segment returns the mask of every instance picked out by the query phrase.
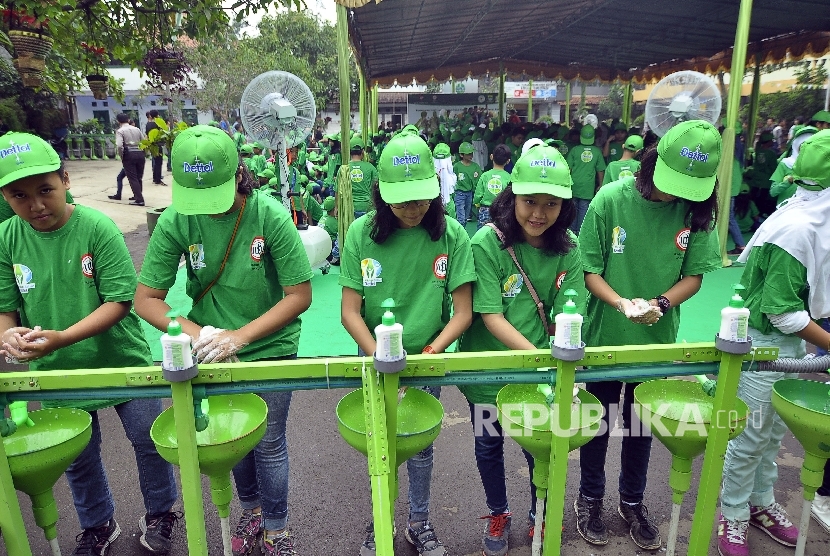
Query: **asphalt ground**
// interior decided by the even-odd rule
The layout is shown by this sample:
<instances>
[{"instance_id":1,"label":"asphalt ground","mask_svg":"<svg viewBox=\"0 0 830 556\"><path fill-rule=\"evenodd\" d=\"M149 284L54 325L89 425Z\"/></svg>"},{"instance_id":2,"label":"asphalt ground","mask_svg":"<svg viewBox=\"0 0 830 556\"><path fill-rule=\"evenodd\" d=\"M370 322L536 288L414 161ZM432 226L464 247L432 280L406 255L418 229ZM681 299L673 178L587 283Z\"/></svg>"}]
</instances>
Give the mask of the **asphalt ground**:
<instances>
[{"instance_id":1,"label":"asphalt ground","mask_svg":"<svg viewBox=\"0 0 830 556\"><path fill-rule=\"evenodd\" d=\"M371 511L366 459L346 444L338 434L334 408L346 390L295 392L288 424L290 464L289 524L298 554L308 556L357 555ZM473 453L473 438L467 402L455 387L445 387L440 398L445 410L442 432L435 443L435 463L432 484L431 521L452 556L480 555L484 522L480 519L487 511ZM617 514L616 478L619 473L620 436L612 433L606 468L608 483L605 516L611 539L605 547L590 546L577 534L573 506L579 479L578 452L570 453L562 554L568 556L658 554L664 552L671 506L668 476L671 463L668 451L657 441L653 443L646 500L650 515L659 524L664 544L661 550L651 552L639 550L629 537L628 528ZM103 458L116 504L116 517L123 531L109 553L118 556L147 555L139 543L138 522L145 512L138 486L134 454L113 409L99 411L103 436ZM69 161L67 165L76 201L107 213L123 231L137 269L142 261L148 238L145 209L127 205L128 185L120 202L107 199L114 191L118 161ZM530 544L526 515L529 508L528 467L517 445L508 439L505 451L508 493L514 517L510 540L510 556L530 556ZM801 491L799 475L804 450L789 433L784 439L778 459L779 479L775 486L776 499L787 509L793 522L797 523L801 512ZM64 555L72 554L79 528L67 483L62 477L54 490L61 518L58 524L58 539ZM695 460L692 488L683 503L678 542L678 554L686 554L702 458ZM777 544L757 529L749 528L749 545L752 556L786 556L794 550ZM28 497L18 495L34 556L46 556L52 553L32 517ZM210 501L207 479L203 483L210 555L222 555L219 519ZM806 551L807 556L830 555L830 536L812 521ZM146 207L165 206L170 201L170 188L150 184L148 163L145 182ZM400 467L401 496L395 509L399 532L408 516L406 467ZM188 554L184 526L175 531L174 556ZM395 554L413 556L418 553L398 534L395 544ZM236 501L232 502L232 529L241 511ZM826 375L804 375L806 379L827 380ZM324 300L336 308L340 299ZM707 552L718 554L714 541Z\"/></svg>"}]
</instances>

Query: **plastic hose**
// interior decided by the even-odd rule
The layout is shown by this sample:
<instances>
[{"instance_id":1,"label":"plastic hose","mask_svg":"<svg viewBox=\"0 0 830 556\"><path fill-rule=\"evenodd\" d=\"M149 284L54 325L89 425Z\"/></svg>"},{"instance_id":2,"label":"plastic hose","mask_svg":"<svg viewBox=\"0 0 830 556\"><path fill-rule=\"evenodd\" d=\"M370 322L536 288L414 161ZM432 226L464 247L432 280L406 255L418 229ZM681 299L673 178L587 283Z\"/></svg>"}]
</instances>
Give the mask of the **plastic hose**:
<instances>
[{"instance_id":1,"label":"plastic hose","mask_svg":"<svg viewBox=\"0 0 830 556\"><path fill-rule=\"evenodd\" d=\"M804 556L806 544L808 529L810 521L812 501L804 499L802 505L802 511L799 526L799 532L794 556Z\"/></svg>"},{"instance_id":2,"label":"plastic hose","mask_svg":"<svg viewBox=\"0 0 830 556\"><path fill-rule=\"evenodd\" d=\"M55 539L53 539L49 540L49 543L53 556L61 556L61 551L56 537Z\"/></svg>"},{"instance_id":3,"label":"plastic hose","mask_svg":"<svg viewBox=\"0 0 830 556\"><path fill-rule=\"evenodd\" d=\"M220 525L222 537L224 556L233 556L233 553L231 545L231 537L230 526L228 517L220 517Z\"/></svg>"},{"instance_id":4,"label":"plastic hose","mask_svg":"<svg viewBox=\"0 0 830 556\"><path fill-rule=\"evenodd\" d=\"M532 556L541 556L542 552L542 537L544 520L545 498L537 498L534 529L534 533L532 543L532 548L531 552Z\"/></svg>"},{"instance_id":5,"label":"plastic hose","mask_svg":"<svg viewBox=\"0 0 830 556\"><path fill-rule=\"evenodd\" d=\"M666 556L674 556L676 548L676 542L678 534L678 527L680 518L681 504L673 503L669 530L666 547Z\"/></svg>"},{"instance_id":6,"label":"plastic hose","mask_svg":"<svg viewBox=\"0 0 830 556\"><path fill-rule=\"evenodd\" d=\"M830 355L818 356L809 356L801 359L797 358L782 358L772 361L758 362L758 368L762 371L774 371L792 373L816 373L827 372L830 368Z\"/></svg>"}]
</instances>

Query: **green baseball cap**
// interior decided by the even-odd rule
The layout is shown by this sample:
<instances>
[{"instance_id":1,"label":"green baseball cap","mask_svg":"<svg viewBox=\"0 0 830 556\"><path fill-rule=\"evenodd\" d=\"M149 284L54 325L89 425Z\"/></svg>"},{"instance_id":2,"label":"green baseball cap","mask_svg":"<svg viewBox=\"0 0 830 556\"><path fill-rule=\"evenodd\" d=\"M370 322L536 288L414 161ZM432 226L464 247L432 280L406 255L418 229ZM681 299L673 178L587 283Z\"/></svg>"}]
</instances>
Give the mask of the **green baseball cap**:
<instances>
[{"instance_id":1,"label":"green baseball cap","mask_svg":"<svg viewBox=\"0 0 830 556\"><path fill-rule=\"evenodd\" d=\"M438 143L435 147L433 151L433 157L436 159L443 159L447 158L451 156L451 150L449 146L445 143Z\"/></svg>"},{"instance_id":2,"label":"green baseball cap","mask_svg":"<svg viewBox=\"0 0 830 556\"><path fill-rule=\"evenodd\" d=\"M742 183L740 188L740 192L741 194L750 193L750 187L747 183L743 182Z\"/></svg>"},{"instance_id":3,"label":"green baseball cap","mask_svg":"<svg viewBox=\"0 0 830 556\"><path fill-rule=\"evenodd\" d=\"M239 152L243 154L252 154L253 152L253 145L249 144L245 144L240 147Z\"/></svg>"},{"instance_id":4,"label":"green baseball cap","mask_svg":"<svg viewBox=\"0 0 830 556\"><path fill-rule=\"evenodd\" d=\"M234 141L221 129L203 125L196 125L181 132L175 140L171 151L172 179L172 207L178 212L185 215L206 214L217 214L227 211L233 204L236 191L236 173L238 165L238 157Z\"/></svg>"},{"instance_id":5,"label":"green baseball cap","mask_svg":"<svg viewBox=\"0 0 830 556\"><path fill-rule=\"evenodd\" d=\"M644 144L642 136L636 135L630 135L626 140L622 146L626 149L635 152L642 150Z\"/></svg>"},{"instance_id":6,"label":"green baseball cap","mask_svg":"<svg viewBox=\"0 0 830 556\"><path fill-rule=\"evenodd\" d=\"M627 131L628 127L624 123L620 122L621 123L617 123L614 127L614 131Z\"/></svg>"},{"instance_id":7,"label":"green baseball cap","mask_svg":"<svg viewBox=\"0 0 830 556\"><path fill-rule=\"evenodd\" d=\"M459 149L459 153L462 154L472 154L475 152L471 143L465 141L460 144Z\"/></svg>"},{"instance_id":8,"label":"green baseball cap","mask_svg":"<svg viewBox=\"0 0 830 556\"><path fill-rule=\"evenodd\" d=\"M794 181L800 186L812 190L822 190L830 187L830 130L822 130L806 140L801 146L793 170Z\"/></svg>"},{"instance_id":9,"label":"green baseball cap","mask_svg":"<svg viewBox=\"0 0 830 556\"><path fill-rule=\"evenodd\" d=\"M381 155L378 166L378 179L381 198L387 203L402 203L415 200L435 199L440 193L438 181L434 166L432 154L427 143L414 132L400 132L391 139Z\"/></svg>"},{"instance_id":10,"label":"green baseball cap","mask_svg":"<svg viewBox=\"0 0 830 556\"><path fill-rule=\"evenodd\" d=\"M721 155L722 140L714 126L702 120L691 120L674 125L658 143L658 156L653 177L654 183L661 192L692 201L703 201L711 195L715 186L717 170Z\"/></svg>"},{"instance_id":11,"label":"green baseball cap","mask_svg":"<svg viewBox=\"0 0 830 556\"><path fill-rule=\"evenodd\" d=\"M353 137L350 141L350 150L364 149L365 145L361 137Z\"/></svg>"},{"instance_id":12,"label":"green baseball cap","mask_svg":"<svg viewBox=\"0 0 830 556\"><path fill-rule=\"evenodd\" d=\"M545 145L538 145L529 150L518 159L514 166L511 176L512 188L514 193L523 195L542 194L548 194L565 199L569 199L573 197L572 188L573 184L569 168L564 158L557 148Z\"/></svg>"},{"instance_id":13,"label":"green baseball cap","mask_svg":"<svg viewBox=\"0 0 830 556\"><path fill-rule=\"evenodd\" d=\"M210 120L207 125L219 128L220 126L219 122L215 120Z\"/></svg>"},{"instance_id":14,"label":"green baseball cap","mask_svg":"<svg viewBox=\"0 0 830 556\"><path fill-rule=\"evenodd\" d=\"M264 150L265 147L264 144L263 144L258 141L253 143L253 148L258 148L262 150Z\"/></svg>"},{"instance_id":15,"label":"green baseball cap","mask_svg":"<svg viewBox=\"0 0 830 556\"><path fill-rule=\"evenodd\" d=\"M328 197L324 200L323 205L323 209L327 211L333 210L335 207L335 198L333 197Z\"/></svg>"},{"instance_id":16,"label":"green baseball cap","mask_svg":"<svg viewBox=\"0 0 830 556\"><path fill-rule=\"evenodd\" d=\"M270 179L269 180L267 185L275 188L279 185L279 178L275 177L274 177Z\"/></svg>"},{"instance_id":17,"label":"green baseball cap","mask_svg":"<svg viewBox=\"0 0 830 556\"><path fill-rule=\"evenodd\" d=\"M774 140L774 136L772 132L767 131L761 133L759 138L759 142L762 143L768 142Z\"/></svg>"},{"instance_id":18,"label":"green baseball cap","mask_svg":"<svg viewBox=\"0 0 830 556\"><path fill-rule=\"evenodd\" d=\"M300 174L299 179L300 184L304 185L309 183L309 178L305 175Z\"/></svg>"},{"instance_id":19,"label":"green baseball cap","mask_svg":"<svg viewBox=\"0 0 830 556\"><path fill-rule=\"evenodd\" d=\"M0 189L13 182L31 176L57 171L61 165L60 158L54 149L43 139L35 135L17 132L8 132L0 137Z\"/></svg>"},{"instance_id":20,"label":"green baseball cap","mask_svg":"<svg viewBox=\"0 0 830 556\"><path fill-rule=\"evenodd\" d=\"M580 134L580 143L583 145L593 145L595 140L595 129L591 125L586 125L581 128Z\"/></svg>"},{"instance_id":21,"label":"green baseball cap","mask_svg":"<svg viewBox=\"0 0 830 556\"><path fill-rule=\"evenodd\" d=\"M811 119L811 121L816 121L830 123L830 112L826 110L819 110Z\"/></svg>"},{"instance_id":22,"label":"green baseball cap","mask_svg":"<svg viewBox=\"0 0 830 556\"><path fill-rule=\"evenodd\" d=\"M275 177L275 174L273 170L267 168L260 171L257 175L257 177L270 179Z\"/></svg>"}]
</instances>

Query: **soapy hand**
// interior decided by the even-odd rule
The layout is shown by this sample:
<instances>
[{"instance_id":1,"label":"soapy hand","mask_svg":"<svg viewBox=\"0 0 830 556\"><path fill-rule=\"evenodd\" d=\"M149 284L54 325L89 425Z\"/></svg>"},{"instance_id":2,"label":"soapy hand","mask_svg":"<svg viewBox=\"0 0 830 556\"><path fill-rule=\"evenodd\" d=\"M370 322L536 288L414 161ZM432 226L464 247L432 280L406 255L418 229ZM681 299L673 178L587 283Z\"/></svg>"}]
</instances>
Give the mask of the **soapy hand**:
<instances>
[{"instance_id":1,"label":"soapy hand","mask_svg":"<svg viewBox=\"0 0 830 556\"><path fill-rule=\"evenodd\" d=\"M14 364L31 362L45 356L64 346L61 338L62 332L53 330L42 330L40 326L36 326L32 329L21 327L10 328L2 335L2 349L0 353L5 356L6 362Z\"/></svg>"},{"instance_id":2,"label":"soapy hand","mask_svg":"<svg viewBox=\"0 0 830 556\"><path fill-rule=\"evenodd\" d=\"M633 323L651 325L657 322L662 315L662 313L659 308L650 304L647 300L640 298L636 298L631 300L623 298L618 301L617 309L622 313Z\"/></svg>"},{"instance_id":3,"label":"soapy hand","mask_svg":"<svg viewBox=\"0 0 830 556\"><path fill-rule=\"evenodd\" d=\"M213 363L226 362L230 363L239 362L239 358L235 355L248 344L238 337L238 331L228 331L223 329L219 329L209 326L204 326L201 331L198 339L193 346L193 352L196 357L197 363Z\"/></svg>"}]
</instances>

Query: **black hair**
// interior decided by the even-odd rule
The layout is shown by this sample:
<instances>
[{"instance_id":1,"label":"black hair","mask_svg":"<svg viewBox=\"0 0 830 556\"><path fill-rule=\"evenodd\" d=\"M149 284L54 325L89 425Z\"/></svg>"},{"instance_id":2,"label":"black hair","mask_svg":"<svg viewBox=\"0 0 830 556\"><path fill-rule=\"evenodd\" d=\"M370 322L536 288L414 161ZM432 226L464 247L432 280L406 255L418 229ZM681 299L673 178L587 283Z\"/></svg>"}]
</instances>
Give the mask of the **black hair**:
<instances>
[{"instance_id":1,"label":"black hair","mask_svg":"<svg viewBox=\"0 0 830 556\"><path fill-rule=\"evenodd\" d=\"M372 188L372 201L376 211L370 222L370 237L376 244L383 244L399 226L399 221L388 204L381 197L377 181ZM431 201L430 205L420 224L426 229L432 241L438 241L446 231L446 212L440 195Z\"/></svg>"},{"instance_id":2,"label":"black hair","mask_svg":"<svg viewBox=\"0 0 830 556\"><path fill-rule=\"evenodd\" d=\"M122 112L122 113L117 114L116 119L121 124L129 122L130 118L127 114Z\"/></svg>"},{"instance_id":3,"label":"black hair","mask_svg":"<svg viewBox=\"0 0 830 556\"><path fill-rule=\"evenodd\" d=\"M357 155L362 155L364 150L362 147L351 147L350 145L350 155L354 156Z\"/></svg>"},{"instance_id":4,"label":"black hair","mask_svg":"<svg viewBox=\"0 0 830 556\"><path fill-rule=\"evenodd\" d=\"M749 192L741 192L734 198L735 216L740 218L744 218L749 211L752 202L751 197Z\"/></svg>"},{"instance_id":5,"label":"black hair","mask_svg":"<svg viewBox=\"0 0 830 556\"><path fill-rule=\"evenodd\" d=\"M508 146L504 144L498 144L494 149L492 154L493 158L493 163L498 165L503 166L510 160L511 156L511 152Z\"/></svg>"},{"instance_id":6,"label":"black hair","mask_svg":"<svg viewBox=\"0 0 830 556\"><path fill-rule=\"evenodd\" d=\"M237 187L237 192L246 196L250 195L254 189L258 189L259 185L251 172L245 163L240 159L237 171L237 175L241 175L241 180Z\"/></svg>"},{"instance_id":7,"label":"black hair","mask_svg":"<svg viewBox=\"0 0 830 556\"><path fill-rule=\"evenodd\" d=\"M151 118L155 118L158 117L159 114L157 110L153 109L148 112L148 116Z\"/></svg>"},{"instance_id":8,"label":"black hair","mask_svg":"<svg viewBox=\"0 0 830 556\"><path fill-rule=\"evenodd\" d=\"M708 232L714 230L718 214L717 198L718 184L716 179L714 188L710 196L705 201L690 201L679 197L677 201L685 203L687 207L685 223L693 232ZM656 145L644 152L639 170L636 174L636 188L644 199L650 199L656 187L653 180L658 154Z\"/></svg>"},{"instance_id":9,"label":"black hair","mask_svg":"<svg viewBox=\"0 0 830 556\"><path fill-rule=\"evenodd\" d=\"M525 241L522 229L517 220L515 214L516 197L510 184L496 196L490 207L490 219L504 234L505 240L501 247L503 249ZM556 221L542 235L543 245L542 249L546 254L557 255L563 255L575 248L576 244L569 233L568 228L576 217L576 208L572 199L562 199L561 209Z\"/></svg>"}]
</instances>

